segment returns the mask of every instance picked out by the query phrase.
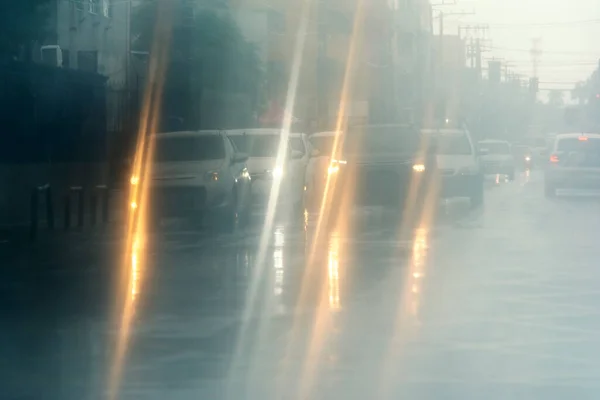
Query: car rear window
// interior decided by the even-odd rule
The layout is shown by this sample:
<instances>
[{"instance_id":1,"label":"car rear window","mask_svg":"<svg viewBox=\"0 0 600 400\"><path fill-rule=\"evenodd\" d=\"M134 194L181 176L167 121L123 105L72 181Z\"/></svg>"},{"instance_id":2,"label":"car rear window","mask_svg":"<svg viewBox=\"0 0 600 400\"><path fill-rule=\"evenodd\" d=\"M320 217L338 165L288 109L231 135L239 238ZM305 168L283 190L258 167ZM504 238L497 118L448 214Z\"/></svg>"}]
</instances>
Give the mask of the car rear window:
<instances>
[{"instance_id":1,"label":"car rear window","mask_svg":"<svg viewBox=\"0 0 600 400\"><path fill-rule=\"evenodd\" d=\"M434 142L437 150L437 154L444 155L469 155L473 153L472 147L470 142L465 134L443 134L445 135L434 136Z\"/></svg>"},{"instance_id":2,"label":"car rear window","mask_svg":"<svg viewBox=\"0 0 600 400\"><path fill-rule=\"evenodd\" d=\"M579 153L583 153L593 155L600 156L600 139L594 138L585 137L585 139L581 138L573 137L575 138L563 138L558 140L557 145L557 151L567 153L574 152Z\"/></svg>"},{"instance_id":3,"label":"car rear window","mask_svg":"<svg viewBox=\"0 0 600 400\"><path fill-rule=\"evenodd\" d=\"M225 151L223 139L219 136L215 135L214 136L188 137L163 137L156 139L155 160L159 162L196 161L213 160L225 158Z\"/></svg>"},{"instance_id":4,"label":"car rear window","mask_svg":"<svg viewBox=\"0 0 600 400\"><path fill-rule=\"evenodd\" d=\"M231 138L239 152L247 153L251 157L276 157L278 152L281 136L277 135L260 135L247 134L243 135L232 135Z\"/></svg>"}]
</instances>

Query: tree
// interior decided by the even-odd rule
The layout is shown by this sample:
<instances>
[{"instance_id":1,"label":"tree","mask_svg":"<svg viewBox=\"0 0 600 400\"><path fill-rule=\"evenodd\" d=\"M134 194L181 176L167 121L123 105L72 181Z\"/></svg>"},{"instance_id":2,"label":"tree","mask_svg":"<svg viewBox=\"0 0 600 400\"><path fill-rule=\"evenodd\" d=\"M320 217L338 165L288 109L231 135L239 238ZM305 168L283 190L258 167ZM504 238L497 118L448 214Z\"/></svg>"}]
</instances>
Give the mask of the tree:
<instances>
[{"instance_id":1,"label":"tree","mask_svg":"<svg viewBox=\"0 0 600 400\"><path fill-rule=\"evenodd\" d=\"M558 108L560 108L564 106L564 92L561 90L555 89L553 89L549 91L548 96L548 105Z\"/></svg>"},{"instance_id":2,"label":"tree","mask_svg":"<svg viewBox=\"0 0 600 400\"><path fill-rule=\"evenodd\" d=\"M265 101L262 97L264 87L262 66L254 46L247 42L230 14L226 0L199 0L193 3L193 9L185 8L188 3L178 0L146 0L135 12L132 27L134 38L132 46L135 50L152 51L155 38L155 29L158 19L158 13L167 11L173 16L169 22L171 37L168 56L168 71L166 75L163 103L163 116L173 117L175 112L183 119L183 126L187 129L210 128L223 128L228 125L249 123L264 105Z\"/></svg>"},{"instance_id":3,"label":"tree","mask_svg":"<svg viewBox=\"0 0 600 400\"><path fill-rule=\"evenodd\" d=\"M28 59L30 55L31 48L34 42L43 40L47 33L46 29L50 8L53 3L51 0L32 0L14 1L4 0L0 2L0 57L8 57L13 58L22 57Z\"/></svg>"}]
</instances>

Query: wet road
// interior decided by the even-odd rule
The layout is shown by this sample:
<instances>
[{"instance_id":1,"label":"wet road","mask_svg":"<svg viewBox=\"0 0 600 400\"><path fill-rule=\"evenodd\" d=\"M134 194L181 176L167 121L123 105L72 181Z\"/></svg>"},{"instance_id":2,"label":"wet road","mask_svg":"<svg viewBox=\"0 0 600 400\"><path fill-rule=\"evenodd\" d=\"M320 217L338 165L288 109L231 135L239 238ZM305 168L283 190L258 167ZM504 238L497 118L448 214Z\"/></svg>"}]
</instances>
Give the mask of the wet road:
<instances>
[{"instance_id":1,"label":"wet road","mask_svg":"<svg viewBox=\"0 0 600 400\"><path fill-rule=\"evenodd\" d=\"M170 231L142 244L127 258L132 278L128 283L127 317L116 323L100 317L87 320L92 353L91 374L69 372L69 378L92 383L84 385L99 399L111 384L120 386L119 399L397 399L402 397L418 399L596 399L600 394L600 248L600 202L597 197L560 197L554 200L544 199L541 175L521 173L514 182L488 179L485 209L470 213L460 201L444 205L440 222L417 229L410 238L397 239L397 227L377 211L359 212L360 230L320 234L315 245L315 216L309 216L307 226L275 223L261 248L261 227L254 227L248 234L213 238L192 232ZM123 366L106 352L121 343L123 350ZM106 364L116 373L111 379L103 373Z\"/></svg>"}]
</instances>

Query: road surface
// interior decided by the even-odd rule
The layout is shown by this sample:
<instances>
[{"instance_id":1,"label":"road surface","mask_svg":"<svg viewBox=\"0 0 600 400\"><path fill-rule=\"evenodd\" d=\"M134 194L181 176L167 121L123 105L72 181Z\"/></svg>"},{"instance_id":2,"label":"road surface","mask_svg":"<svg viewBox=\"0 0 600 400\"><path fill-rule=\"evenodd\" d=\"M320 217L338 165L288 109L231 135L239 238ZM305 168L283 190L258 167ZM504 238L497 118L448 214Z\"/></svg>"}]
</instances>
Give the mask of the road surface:
<instances>
[{"instance_id":1,"label":"road surface","mask_svg":"<svg viewBox=\"0 0 600 400\"><path fill-rule=\"evenodd\" d=\"M398 237L398 227L378 211L366 210L353 217L359 229L316 233L316 215L309 215L306 226L275 222L263 238L260 224L245 234L218 237L172 229L136 245L132 253L120 250L124 240L113 238L60 260L93 271L119 266L127 270L126 299L120 304L121 318L108 318L110 295L95 302L79 292L86 305L54 325L65 330L64 337L46 343L60 343L60 361L44 362L45 346L25 352L41 361L35 371L60 370L52 375L64 398L104 398L112 392L119 399L427 399L597 399L600 395L600 202L597 197L578 195L545 200L540 173L521 173L513 183L492 177L487 180L485 209L469 213L460 201L444 205L439 222L416 229L410 238ZM28 329L21 315L19 327L3 328L4 367L12 372L14 383L31 373L18 350L8 351L19 332ZM87 283L86 293L94 293L95 286ZM15 384L14 394L26 390ZM69 308L67 300L55 309Z\"/></svg>"}]
</instances>

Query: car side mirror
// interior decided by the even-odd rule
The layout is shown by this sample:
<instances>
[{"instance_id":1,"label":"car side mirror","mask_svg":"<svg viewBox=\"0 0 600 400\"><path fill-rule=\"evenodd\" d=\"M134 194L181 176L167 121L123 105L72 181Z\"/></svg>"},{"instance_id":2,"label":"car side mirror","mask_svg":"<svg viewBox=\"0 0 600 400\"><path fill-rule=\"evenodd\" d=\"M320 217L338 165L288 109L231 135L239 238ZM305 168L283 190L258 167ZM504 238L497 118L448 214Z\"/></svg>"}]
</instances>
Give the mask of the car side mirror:
<instances>
[{"instance_id":1,"label":"car side mirror","mask_svg":"<svg viewBox=\"0 0 600 400\"><path fill-rule=\"evenodd\" d=\"M320 155L320 151L317 149L313 149L311 152L311 157L319 157Z\"/></svg>"},{"instance_id":2,"label":"car side mirror","mask_svg":"<svg viewBox=\"0 0 600 400\"><path fill-rule=\"evenodd\" d=\"M231 160L232 164L241 163L246 162L247 161L249 157L248 154L244 153L235 153L232 158Z\"/></svg>"},{"instance_id":3,"label":"car side mirror","mask_svg":"<svg viewBox=\"0 0 600 400\"><path fill-rule=\"evenodd\" d=\"M304 153L300 151L294 150L292 150L291 155L291 159L295 160L300 159L304 156Z\"/></svg>"}]
</instances>

